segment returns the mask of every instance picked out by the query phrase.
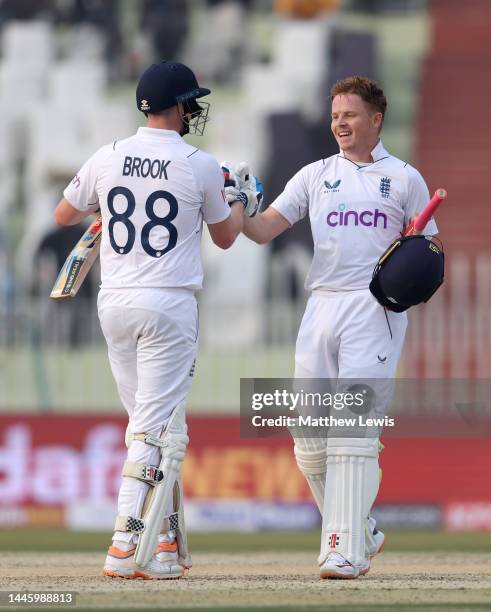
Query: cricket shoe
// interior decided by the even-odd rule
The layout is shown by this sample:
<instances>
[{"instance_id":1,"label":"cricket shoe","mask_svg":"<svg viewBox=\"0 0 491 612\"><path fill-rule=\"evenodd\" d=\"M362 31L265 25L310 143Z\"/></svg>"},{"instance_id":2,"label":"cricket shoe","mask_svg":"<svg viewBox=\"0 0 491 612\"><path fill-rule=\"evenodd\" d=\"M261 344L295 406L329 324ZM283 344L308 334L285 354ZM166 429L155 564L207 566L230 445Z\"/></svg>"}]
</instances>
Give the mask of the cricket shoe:
<instances>
[{"instance_id":1,"label":"cricket shoe","mask_svg":"<svg viewBox=\"0 0 491 612\"><path fill-rule=\"evenodd\" d=\"M336 552L330 552L325 560L320 567L320 577L324 579L355 579L368 572L369 567L369 561L362 565L354 565L347 560L344 556Z\"/></svg>"},{"instance_id":2,"label":"cricket shoe","mask_svg":"<svg viewBox=\"0 0 491 612\"><path fill-rule=\"evenodd\" d=\"M369 571L371 566L371 562L374 556L381 552L384 546L385 542L385 537L384 533L376 528L374 524L369 526L373 529L369 538L367 538L367 553L368 557L367 562L360 570L360 575L362 576L366 575Z\"/></svg>"},{"instance_id":3,"label":"cricket shoe","mask_svg":"<svg viewBox=\"0 0 491 612\"><path fill-rule=\"evenodd\" d=\"M140 578L146 580L180 579L184 573L184 569L178 562L177 547L176 543L161 542L156 549L155 553L149 563L143 568L136 565L135 560L136 547L128 551L122 551L113 545L109 548L104 567L103 574L104 576L128 579L135 579Z\"/></svg>"},{"instance_id":4,"label":"cricket shoe","mask_svg":"<svg viewBox=\"0 0 491 612\"><path fill-rule=\"evenodd\" d=\"M103 573L104 576L123 578L127 579L131 579L135 577L134 575L136 567L135 560L135 555L136 547L126 551L121 550L114 545L111 545L108 550L104 566Z\"/></svg>"},{"instance_id":5,"label":"cricket shoe","mask_svg":"<svg viewBox=\"0 0 491 612\"><path fill-rule=\"evenodd\" d=\"M366 526L366 553L369 559L373 558L377 554L382 551L385 541L385 536L383 532L377 529L375 520L373 517L369 517Z\"/></svg>"},{"instance_id":6,"label":"cricket shoe","mask_svg":"<svg viewBox=\"0 0 491 612\"><path fill-rule=\"evenodd\" d=\"M135 577L150 580L178 579L182 577L184 573L184 568L179 564L178 560L177 543L160 542L157 547L153 556L149 563L143 568L138 567L135 571Z\"/></svg>"}]
</instances>

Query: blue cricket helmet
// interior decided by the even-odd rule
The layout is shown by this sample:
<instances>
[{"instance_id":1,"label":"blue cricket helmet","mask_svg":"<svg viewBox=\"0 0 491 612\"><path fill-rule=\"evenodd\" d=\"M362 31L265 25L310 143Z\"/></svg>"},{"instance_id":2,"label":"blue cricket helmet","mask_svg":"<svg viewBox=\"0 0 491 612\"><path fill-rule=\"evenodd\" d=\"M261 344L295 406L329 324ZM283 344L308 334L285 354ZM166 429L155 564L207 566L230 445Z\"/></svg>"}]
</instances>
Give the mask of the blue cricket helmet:
<instances>
[{"instance_id":1,"label":"blue cricket helmet","mask_svg":"<svg viewBox=\"0 0 491 612\"><path fill-rule=\"evenodd\" d=\"M402 237L394 242L390 246L380 258L374 270L369 289L380 304L390 310L397 312L402 312L413 306L429 300L444 281L444 255L441 244L437 243L433 238L420 235L407 237Z\"/></svg>"},{"instance_id":2,"label":"blue cricket helmet","mask_svg":"<svg viewBox=\"0 0 491 612\"><path fill-rule=\"evenodd\" d=\"M200 87L193 71L186 65L178 62L162 61L147 68L140 78L136 90L136 98L137 108L146 115L150 113L155 114L172 107L182 102L185 114L191 115L188 119L183 119L187 126L193 128L192 133L202 134L208 118L209 104L202 101L199 105L196 100L211 93L209 89Z\"/></svg>"}]
</instances>

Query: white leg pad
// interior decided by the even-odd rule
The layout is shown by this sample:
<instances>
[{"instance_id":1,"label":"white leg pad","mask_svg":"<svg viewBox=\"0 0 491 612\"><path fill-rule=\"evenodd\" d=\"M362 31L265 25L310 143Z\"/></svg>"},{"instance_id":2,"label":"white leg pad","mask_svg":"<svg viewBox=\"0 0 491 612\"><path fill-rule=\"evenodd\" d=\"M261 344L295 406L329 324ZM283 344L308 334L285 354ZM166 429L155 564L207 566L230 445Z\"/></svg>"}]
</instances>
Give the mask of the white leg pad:
<instances>
[{"instance_id":1,"label":"white leg pad","mask_svg":"<svg viewBox=\"0 0 491 612\"><path fill-rule=\"evenodd\" d=\"M143 440L135 439L132 442L128 451L128 458L124 466L122 476L123 476L118 498L118 511L120 515L138 518L142 517L142 509L146 498L150 496L153 491L154 482L150 479L147 481L143 472L137 475L130 467L132 465L158 466L160 459L160 449L155 446L146 444ZM130 532L120 531L121 521L120 521L113 537L113 540L136 544L138 537Z\"/></svg>"},{"instance_id":2,"label":"white leg pad","mask_svg":"<svg viewBox=\"0 0 491 612\"><path fill-rule=\"evenodd\" d=\"M175 484L175 490L174 507L176 511L177 527L175 532L178 547L179 559L180 564L185 568L188 569L192 567L192 560L188 550L187 537L184 514L184 497L182 481L181 477L179 477Z\"/></svg>"},{"instance_id":3,"label":"white leg pad","mask_svg":"<svg viewBox=\"0 0 491 612\"><path fill-rule=\"evenodd\" d=\"M319 564L323 563L330 552L338 552L354 565L361 565L366 560L365 531L366 521L378 491L379 483L378 452L379 453L378 438L329 438L327 442L327 474L328 490L325 495Z\"/></svg>"},{"instance_id":4,"label":"white leg pad","mask_svg":"<svg viewBox=\"0 0 491 612\"><path fill-rule=\"evenodd\" d=\"M298 467L306 478L320 513L322 514L324 502L326 477L326 440L322 439L307 439L297 438L295 441L294 451Z\"/></svg>"},{"instance_id":5,"label":"white leg pad","mask_svg":"<svg viewBox=\"0 0 491 612\"><path fill-rule=\"evenodd\" d=\"M158 467L163 473L163 479L156 484L153 489L153 494L146 507L143 516L144 528L139 537L135 555L135 563L141 567L146 567L153 555L158 542L158 538L164 523L164 519L168 518L168 508L174 505L175 483L179 482L181 465L184 458L188 442L187 427L185 420L184 401L176 407L160 440L150 439L147 443L154 444L161 448L161 461ZM188 557L187 550L179 550L179 557ZM170 525L172 530L179 530L179 524Z\"/></svg>"}]
</instances>

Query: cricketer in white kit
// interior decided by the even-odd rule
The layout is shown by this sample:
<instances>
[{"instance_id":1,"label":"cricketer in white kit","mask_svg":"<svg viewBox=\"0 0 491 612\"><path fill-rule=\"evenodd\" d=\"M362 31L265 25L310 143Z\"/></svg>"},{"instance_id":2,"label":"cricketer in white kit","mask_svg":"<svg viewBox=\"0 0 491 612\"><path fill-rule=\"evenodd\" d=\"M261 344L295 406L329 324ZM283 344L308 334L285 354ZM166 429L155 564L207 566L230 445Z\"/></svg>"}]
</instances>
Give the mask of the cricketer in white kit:
<instances>
[{"instance_id":1,"label":"cricketer in white kit","mask_svg":"<svg viewBox=\"0 0 491 612\"><path fill-rule=\"evenodd\" d=\"M387 312L374 298L368 288L375 264L392 241L399 237L410 219L419 213L429 201L428 187L416 169L387 153L379 137L386 106L385 96L376 83L364 77L351 77L335 83L331 92L332 107L331 128L340 148L340 153L303 167L287 184L284 190L265 212L244 221L244 234L258 243L267 243L304 217L309 216L314 245L313 261L306 281L306 288L311 292L298 334L295 357L295 378L366 379L392 379L395 375L403 344L407 321L406 313ZM294 440L297 463L308 482L323 519L319 562L321 578L355 578L368 572L371 557L382 548L384 537L369 514L379 488L379 439L372 437L345 437L310 438L299 436ZM438 230L432 219L423 232L432 235Z\"/></svg>"},{"instance_id":2,"label":"cricketer in white kit","mask_svg":"<svg viewBox=\"0 0 491 612\"><path fill-rule=\"evenodd\" d=\"M192 71L181 63L163 62L146 69L137 87L137 106L147 117L147 127L141 127L134 136L103 147L88 160L65 190L55 213L56 222L71 225L99 208L102 216L101 285L98 301L100 323L107 342L109 359L120 397L129 417L126 440L128 449L118 501L118 513L113 540L106 559L104 574L113 577L154 579L179 578L191 563L187 548L183 516L180 468L188 442L183 406L191 385L198 344L199 322L195 291L201 289L203 277L200 249L203 221L207 223L213 241L222 248L230 247L242 228L244 204L224 192L224 178L218 162L208 154L186 143L181 136L189 132L203 133L209 105L195 100L210 93L209 89L200 88Z\"/></svg>"}]
</instances>

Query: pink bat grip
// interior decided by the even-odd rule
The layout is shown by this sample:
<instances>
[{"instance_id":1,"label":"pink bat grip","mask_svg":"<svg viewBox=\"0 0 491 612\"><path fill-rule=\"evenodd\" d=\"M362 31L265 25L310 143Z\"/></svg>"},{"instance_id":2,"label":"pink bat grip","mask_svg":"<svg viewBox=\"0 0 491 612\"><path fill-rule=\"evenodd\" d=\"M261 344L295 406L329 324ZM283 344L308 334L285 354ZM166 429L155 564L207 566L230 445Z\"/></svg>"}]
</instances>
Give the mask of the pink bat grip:
<instances>
[{"instance_id":1,"label":"pink bat grip","mask_svg":"<svg viewBox=\"0 0 491 612\"><path fill-rule=\"evenodd\" d=\"M447 193L445 189L441 188L436 190L430 201L420 214L412 221L403 233L404 236L409 236L424 229L438 207L443 201L447 197Z\"/></svg>"}]
</instances>

